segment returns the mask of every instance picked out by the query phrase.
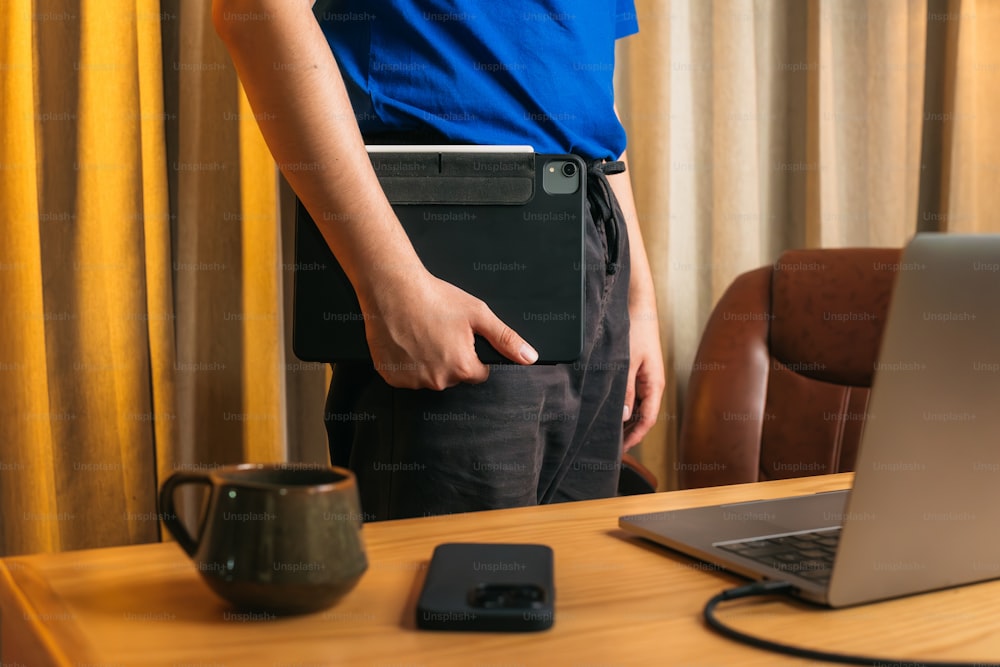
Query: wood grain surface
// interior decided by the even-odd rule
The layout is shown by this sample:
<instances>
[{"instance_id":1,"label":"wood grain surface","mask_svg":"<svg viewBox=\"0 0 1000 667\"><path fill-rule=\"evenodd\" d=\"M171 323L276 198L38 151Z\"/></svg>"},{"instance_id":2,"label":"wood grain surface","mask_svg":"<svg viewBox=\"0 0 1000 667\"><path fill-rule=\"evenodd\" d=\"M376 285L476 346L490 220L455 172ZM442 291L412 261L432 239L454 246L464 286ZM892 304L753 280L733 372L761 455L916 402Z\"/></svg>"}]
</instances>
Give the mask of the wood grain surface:
<instances>
[{"instance_id":1,"label":"wood grain surface","mask_svg":"<svg viewBox=\"0 0 1000 667\"><path fill-rule=\"evenodd\" d=\"M16 557L0 560L0 662L3 666L76 665L267 665L272 667L322 665L470 665L484 667L524 665L774 665L807 663L736 644L709 631L699 618L706 599L743 580L624 534L616 525L619 515L708 504L766 498L846 488L852 476L845 474L547 506L369 524L363 529L371 566L356 589L330 610L305 616L281 618L237 612L212 594L177 544L168 543ZM778 598L734 601L720 611L736 627L771 638L820 649L883 655L887 665L899 659L1000 661L1000 582L993 582L836 611ZM448 541L544 543L555 549L556 592L555 628L541 633L504 634L418 631L414 625L414 605L433 546Z\"/></svg>"}]
</instances>

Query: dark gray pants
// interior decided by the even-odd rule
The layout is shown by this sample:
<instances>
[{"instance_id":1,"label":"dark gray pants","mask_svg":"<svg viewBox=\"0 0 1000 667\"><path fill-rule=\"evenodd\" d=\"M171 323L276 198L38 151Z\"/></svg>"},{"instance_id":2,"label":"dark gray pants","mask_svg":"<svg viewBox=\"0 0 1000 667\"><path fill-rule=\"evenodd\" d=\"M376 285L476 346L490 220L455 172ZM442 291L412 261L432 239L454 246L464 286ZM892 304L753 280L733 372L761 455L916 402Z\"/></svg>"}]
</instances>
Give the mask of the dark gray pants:
<instances>
[{"instance_id":1,"label":"dark gray pants","mask_svg":"<svg viewBox=\"0 0 1000 667\"><path fill-rule=\"evenodd\" d=\"M396 389L386 384L370 364L337 363L328 397L325 419L333 464L351 468L357 476L365 520L380 520L608 497L616 493L621 458L622 416L629 360L628 283L628 242L624 221L599 165L590 167L585 240L586 323L583 354L577 363L540 366L494 365L485 384L456 386L443 391Z\"/></svg>"}]
</instances>

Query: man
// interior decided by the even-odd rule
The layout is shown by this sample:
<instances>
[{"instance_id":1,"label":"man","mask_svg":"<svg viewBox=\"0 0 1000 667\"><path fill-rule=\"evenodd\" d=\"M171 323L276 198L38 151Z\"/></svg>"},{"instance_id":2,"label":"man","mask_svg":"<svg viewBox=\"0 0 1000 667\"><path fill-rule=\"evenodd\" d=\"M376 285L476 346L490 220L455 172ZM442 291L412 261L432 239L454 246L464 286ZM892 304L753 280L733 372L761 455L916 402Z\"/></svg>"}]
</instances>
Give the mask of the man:
<instances>
[{"instance_id":1,"label":"man","mask_svg":"<svg viewBox=\"0 0 1000 667\"><path fill-rule=\"evenodd\" d=\"M370 365L337 365L328 405L331 459L356 471L367 517L390 518L608 496L614 493L621 450L637 444L655 421L664 383L652 282L624 163L624 132L614 110L612 81L615 39L636 31L632 0L511 0L500 4L489 0L345 0L328 3L315 17L309 0L214 0L212 19L230 52L272 154L317 224L355 289L366 318L366 334L373 361ZM547 153L575 152L589 162L585 353L578 364L533 366L537 353L480 300L430 274L421 264L379 186L364 149L364 142L522 144ZM473 348L476 333L518 366L489 368L478 359ZM304 162L318 169L295 169Z\"/></svg>"}]
</instances>

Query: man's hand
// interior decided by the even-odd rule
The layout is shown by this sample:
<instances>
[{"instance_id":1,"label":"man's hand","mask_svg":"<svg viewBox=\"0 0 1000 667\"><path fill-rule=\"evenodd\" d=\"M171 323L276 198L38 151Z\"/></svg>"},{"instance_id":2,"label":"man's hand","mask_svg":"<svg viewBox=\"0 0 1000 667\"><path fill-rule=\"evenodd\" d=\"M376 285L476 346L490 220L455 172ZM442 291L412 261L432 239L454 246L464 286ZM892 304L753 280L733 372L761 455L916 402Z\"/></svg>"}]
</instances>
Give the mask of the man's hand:
<instances>
[{"instance_id":1,"label":"man's hand","mask_svg":"<svg viewBox=\"0 0 1000 667\"><path fill-rule=\"evenodd\" d=\"M623 447L626 451L638 444L655 423L665 385L665 374L655 307L630 303L630 363L623 418L625 422Z\"/></svg>"},{"instance_id":2,"label":"man's hand","mask_svg":"<svg viewBox=\"0 0 1000 667\"><path fill-rule=\"evenodd\" d=\"M422 270L396 281L395 285L384 284L364 304L366 335L376 371L392 386L403 388L427 388L439 390L461 383L482 383L488 378L489 368L479 360L474 347L476 334L482 336L502 355L519 364L528 365L537 361L538 353L512 329L500 320L484 302L455 286Z\"/></svg>"}]
</instances>

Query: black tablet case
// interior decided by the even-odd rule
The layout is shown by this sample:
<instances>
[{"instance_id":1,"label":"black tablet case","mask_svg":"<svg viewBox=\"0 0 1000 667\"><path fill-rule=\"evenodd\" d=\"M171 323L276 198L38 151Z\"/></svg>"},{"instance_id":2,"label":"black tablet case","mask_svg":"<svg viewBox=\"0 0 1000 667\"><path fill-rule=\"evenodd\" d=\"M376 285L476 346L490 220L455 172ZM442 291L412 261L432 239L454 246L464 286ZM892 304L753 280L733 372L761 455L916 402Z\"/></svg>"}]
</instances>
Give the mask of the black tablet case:
<instances>
[{"instance_id":1,"label":"black tablet case","mask_svg":"<svg viewBox=\"0 0 1000 667\"><path fill-rule=\"evenodd\" d=\"M533 153L429 152L373 152L369 155L384 191L427 270L484 300L498 316L521 335L539 352L539 363L573 362L582 351L584 316L584 217L586 168L581 158L571 155L542 155ZM301 360L326 362L370 360L360 306L351 285L304 206L298 202L296 221L293 335L293 350ZM553 194L542 187L545 167L568 162L576 164L580 187L570 194ZM503 363L508 361L482 340L477 338L477 353L485 363Z\"/></svg>"}]
</instances>

